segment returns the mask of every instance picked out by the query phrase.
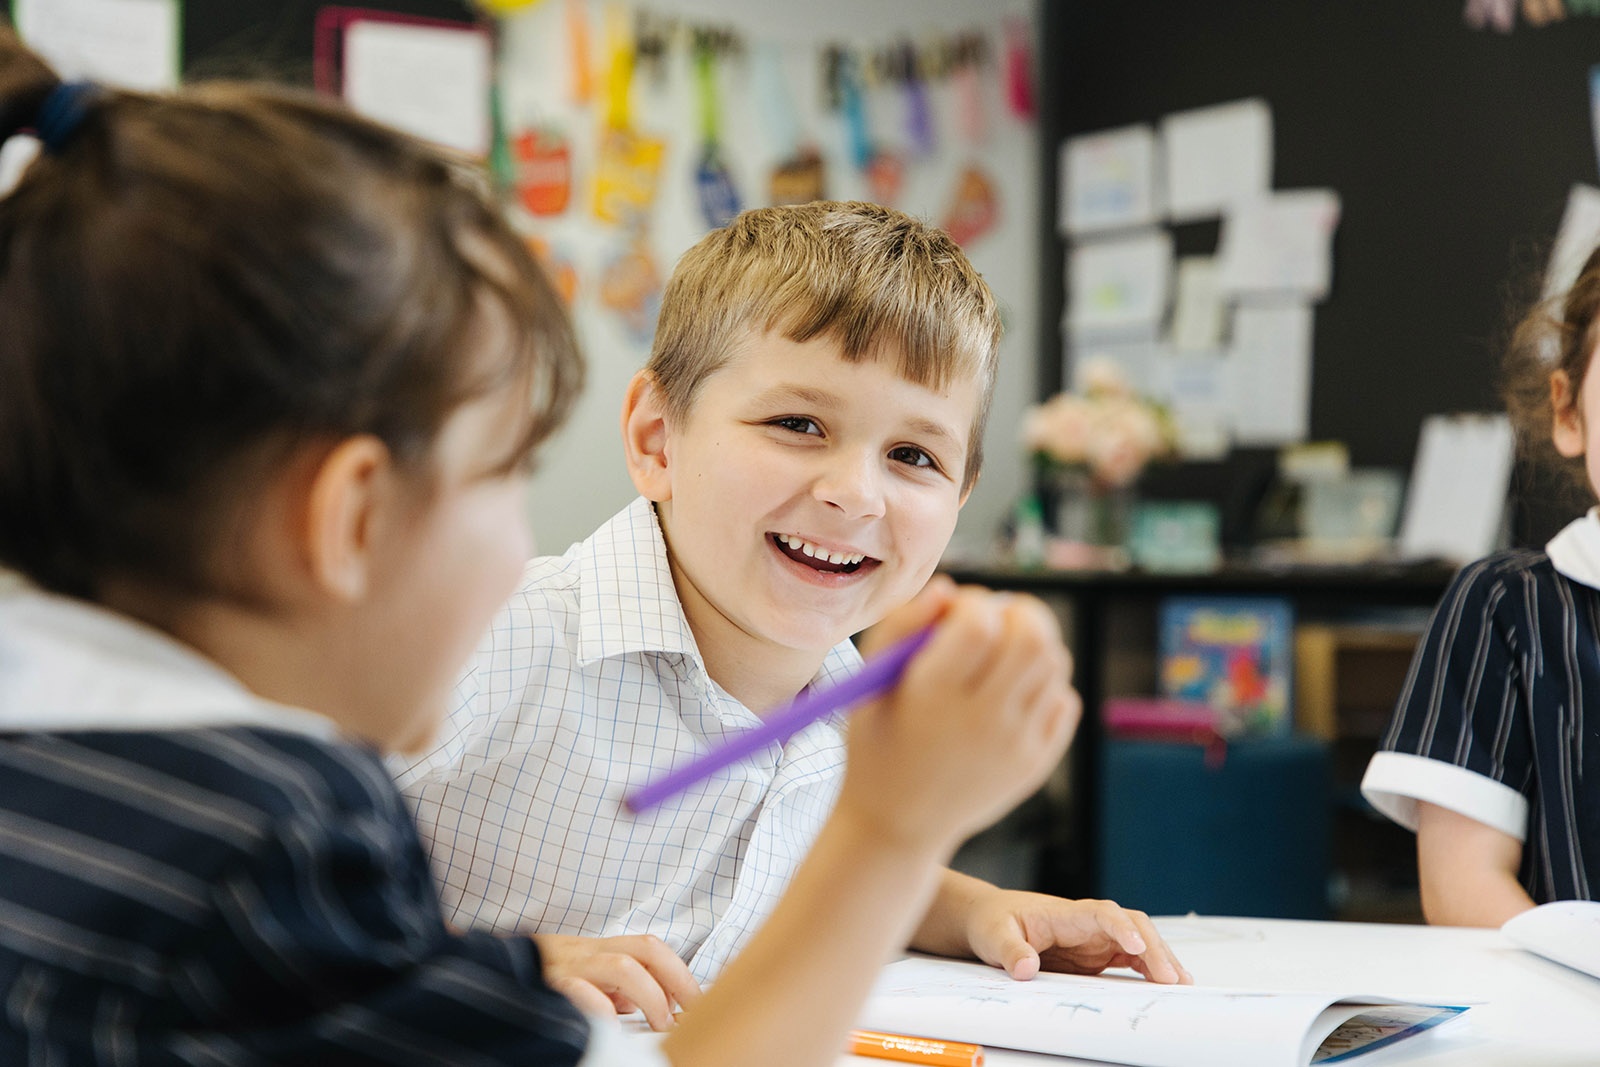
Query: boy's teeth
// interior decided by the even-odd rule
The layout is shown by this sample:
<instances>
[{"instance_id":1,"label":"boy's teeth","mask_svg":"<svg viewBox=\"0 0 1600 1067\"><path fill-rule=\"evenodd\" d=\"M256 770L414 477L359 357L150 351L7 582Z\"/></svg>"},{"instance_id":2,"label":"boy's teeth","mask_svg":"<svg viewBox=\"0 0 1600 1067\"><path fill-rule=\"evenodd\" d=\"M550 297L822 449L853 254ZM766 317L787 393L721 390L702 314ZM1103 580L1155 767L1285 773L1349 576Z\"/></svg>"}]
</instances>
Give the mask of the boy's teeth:
<instances>
[{"instance_id":1,"label":"boy's teeth","mask_svg":"<svg viewBox=\"0 0 1600 1067\"><path fill-rule=\"evenodd\" d=\"M850 564L859 563L865 559L865 554L831 553L798 537L790 535L778 535L784 544L809 556L834 564Z\"/></svg>"}]
</instances>

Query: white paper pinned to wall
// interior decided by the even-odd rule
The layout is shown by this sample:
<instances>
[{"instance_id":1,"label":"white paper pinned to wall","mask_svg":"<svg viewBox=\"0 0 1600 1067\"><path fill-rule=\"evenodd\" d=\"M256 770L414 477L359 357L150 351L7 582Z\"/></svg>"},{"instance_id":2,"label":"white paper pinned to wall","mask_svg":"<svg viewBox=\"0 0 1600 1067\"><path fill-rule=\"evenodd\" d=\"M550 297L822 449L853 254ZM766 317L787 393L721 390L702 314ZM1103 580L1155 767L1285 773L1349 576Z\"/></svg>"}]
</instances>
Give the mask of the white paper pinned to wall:
<instances>
[{"instance_id":1,"label":"white paper pinned to wall","mask_svg":"<svg viewBox=\"0 0 1600 1067\"><path fill-rule=\"evenodd\" d=\"M1146 123L1069 138L1061 144L1059 164L1060 198L1058 225L1062 233L1079 234L1116 228L1148 225L1157 221L1160 214L1156 181L1156 141L1154 129Z\"/></svg>"},{"instance_id":2,"label":"white paper pinned to wall","mask_svg":"<svg viewBox=\"0 0 1600 1067\"><path fill-rule=\"evenodd\" d=\"M1398 541L1400 553L1408 558L1442 557L1462 564L1481 557L1496 549L1502 527L1514 453L1514 436L1508 417L1503 414L1431 415L1423 423L1406 498Z\"/></svg>"},{"instance_id":3,"label":"white paper pinned to wall","mask_svg":"<svg viewBox=\"0 0 1600 1067\"><path fill-rule=\"evenodd\" d=\"M1309 430L1313 317L1310 305L1298 299L1242 303L1235 307L1229 356L1234 442L1243 445L1272 445L1305 440Z\"/></svg>"},{"instance_id":4,"label":"white paper pinned to wall","mask_svg":"<svg viewBox=\"0 0 1600 1067\"><path fill-rule=\"evenodd\" d=\"M1233 204L1264 194L1271 186L1273 161L1271 109L1264 99L1252 98L1225 104L1173 113L1162 119L1162 154L1166 183L1164 203L1173 221L1179 222L1218 216Z\"/></svg>"},{"instance_id":5,"label":"white paper pinned to wall","mask_svg":"<svg viewBox=\"0 0 1600 1067\"><path fill-rule=\"evenodd\" d=\"M479 156L487 155L491 144L490 93L493 54L488 36L474 27L448 28L375 20L351 20L343 37L343 95L353 108L366 115L426 139Z\"/></svg>"},{"instance_id":6,"label":"white paper pinned to wall","mask_svg":"<svg viewBox=\"0 0 1600 1067\"><path fill-rule=\"evenodd\" d=\"M1235 420L1233 409L1232 365L1222 351L1174 351L1158 362L1155 395L1167 405L1175 427L1179 454L1186 459L1221 459L1231 443Z\"/></svg>"},{"instance_id":7,"label":"white paper pinned to wall","mask_svg":"<svg viewBox=\"0 0 1600 1067\"><path fill-rule=\"evenodd\" d=\"M176 0L14 0L12 11L18 33L66 79L91 79L130 89L152 91L173 89L179 81L179 6Z\"/></svg>"},{"instance_id":8,"label":"white paper pinned to wall","mask_svg":"<svg viewBox=\"0 0 1600 1067\"><path fill-rule=\"evenodd\" d=\"M1340 201L1336 192L1325 188L1274 192L1236 204L1225 215L1218 258L1218 286L1225 294L1295 293L1317 301L1327 295L1332 275L1332 238L1340 217Z\"/></svg>"},{"instance_id":9,"label":"white paper pinned to wall","mask_svg":"<svg viewBox=\"0 0 1600 1067\"><path fill-rule=\"evenodd\" d=\"M1081 392L1086 390L1085 369L1098 362L1111 364L1121 372L1125 380L1141 395L1157 396L1162 383L1161 365L1168 356L1168 349L1154 329L1141 329L1110 335L1064 335L1064 349L1067 359L1063 380L1069 388Z\"/></svg>"},{"instance_id":10,"label":"white paper pinned to wall","mask_svg":"<svg viewBox=\"0 0 1600 1067\"><path fill-rule=\"evenodd\" d=\"M1164 230L1149 230L1118 238L1081 243L1069 249L1066 276L1068 291L1066 326L1075 334L1124 331L1159 326L1167 309L1173 264L1171 235Z\"/></svg>"},{"instance_id":11,"label":"white paper pinned to wall","mask_svg":"<svg viewBox=\"0 0 1600 1067\"><path fill-rule=\"evenodd\" d=\"M1225 309L1220 289L1216 258L1207 256L1185 256L1177 261L1172 332L1173 348L1180 351L1213 350L1220 348L1223 332Z\"/></svg>"}]
</instances>

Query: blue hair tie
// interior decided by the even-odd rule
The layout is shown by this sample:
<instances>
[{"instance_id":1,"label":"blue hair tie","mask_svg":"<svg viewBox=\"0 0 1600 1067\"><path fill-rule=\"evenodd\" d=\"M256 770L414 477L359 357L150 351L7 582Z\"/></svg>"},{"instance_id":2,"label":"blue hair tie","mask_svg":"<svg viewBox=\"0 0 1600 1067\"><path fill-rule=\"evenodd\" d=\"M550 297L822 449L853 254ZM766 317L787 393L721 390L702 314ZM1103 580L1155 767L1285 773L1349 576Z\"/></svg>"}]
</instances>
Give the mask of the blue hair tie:
<instances>
[{"instance_id":1,"label":"blue hair tie","mask_svg":"<svg viewBox=\"0 0 1600 1067\"><path fill-rule=\"evenodd\" d=\"M58 155L78 131L100 89L96 83L87 81L74 81L59 84L50 91L41 104L33 124L36 137L41 141L44 151Z\"/></svg>"}]
</instances>

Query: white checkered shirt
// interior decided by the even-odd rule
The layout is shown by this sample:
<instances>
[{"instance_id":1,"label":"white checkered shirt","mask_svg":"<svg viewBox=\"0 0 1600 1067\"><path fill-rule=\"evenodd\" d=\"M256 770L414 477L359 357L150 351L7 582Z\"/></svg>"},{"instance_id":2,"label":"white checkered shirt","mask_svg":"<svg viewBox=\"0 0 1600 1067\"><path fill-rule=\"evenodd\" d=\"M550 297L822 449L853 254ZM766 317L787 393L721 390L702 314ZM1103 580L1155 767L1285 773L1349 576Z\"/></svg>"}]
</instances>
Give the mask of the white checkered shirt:
<instances>
[{"instance_id":1,"label":"white checkered shirt","mask_svg":"<svg viewBox=\"0 0 1600 1067\"><path fill-rule=\"evenodd\" d=\"M653 932L684 958L699 981L710 981L758 927L789 883L836 799L845 761L839 722L821 721L637 817L620 808L624 795L761 721L708 676L677 597L653 507L641 497L564 556L535 559L456 689L454 705L433 752L395 771L429 848L448 918L468 927L603 936ZM848 640L831 650L812 685L841 679L859 669L860 657Z\"/></svg>"}]
</instances>

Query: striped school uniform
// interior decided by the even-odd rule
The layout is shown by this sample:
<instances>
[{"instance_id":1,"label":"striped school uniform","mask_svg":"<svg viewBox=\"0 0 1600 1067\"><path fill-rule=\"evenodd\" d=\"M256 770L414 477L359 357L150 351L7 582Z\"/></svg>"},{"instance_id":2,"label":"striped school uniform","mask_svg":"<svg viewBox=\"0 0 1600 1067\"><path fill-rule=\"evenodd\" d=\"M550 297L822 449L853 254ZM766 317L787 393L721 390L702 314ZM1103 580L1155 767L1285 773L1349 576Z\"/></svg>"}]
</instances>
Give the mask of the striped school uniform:
<instances>
[{"instance_id":1,"label":"striped school uniform","mask_svg":"<svg viewBox=\"0 0 1600 1067\"><path fill-rule=\"evenodd\" d=\"M1415 831L1419 800L1437 804L1515 837L1523 843L1519 880L1536 903L1565 899L1593 899L1600 884L1600 706L1588 707L1600 699L1600 513L1592 512L1567 527L1541 551L1513 550L1468 565L1457 575L1435 611L1416 654L1391 723L1363 778L1362 793L1383 813Z\"/></svg>"},{"instance_id":2,"label":"striped school uniform","mask_svg":"<svg viewBox=\"0 0 1600 1067\"><path fill-rule=\"evenodd\" d=\"M588 1021L543 982L538 951L528 938L454 933L444 923L421 844L379 756L337 737L328 719L262 701L184 645L112 613L68 599L26 592L0 599L0 1063L37 1065L270 1064L562 1065L662 1062L658 1050Z\"/></svg>"}]
</instances>

